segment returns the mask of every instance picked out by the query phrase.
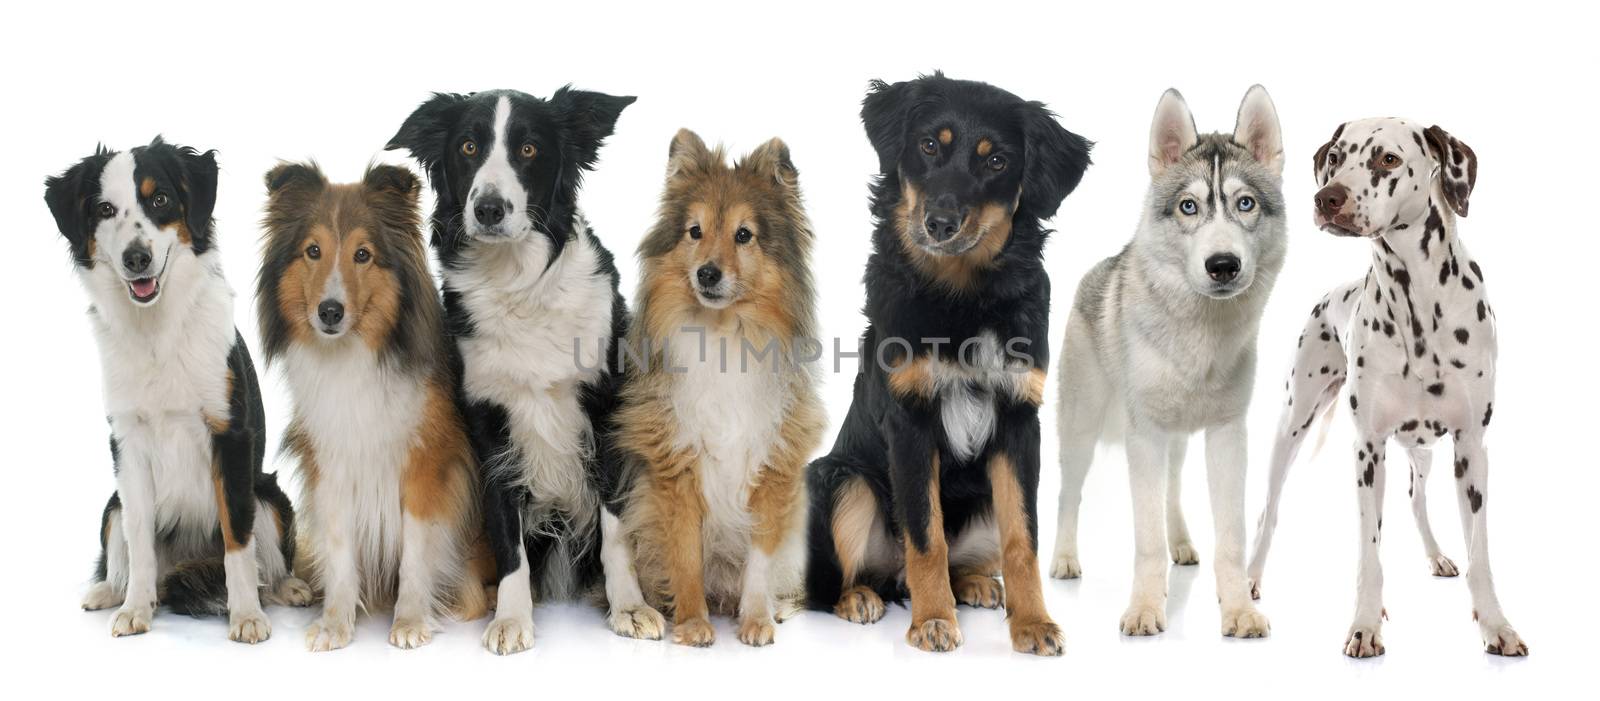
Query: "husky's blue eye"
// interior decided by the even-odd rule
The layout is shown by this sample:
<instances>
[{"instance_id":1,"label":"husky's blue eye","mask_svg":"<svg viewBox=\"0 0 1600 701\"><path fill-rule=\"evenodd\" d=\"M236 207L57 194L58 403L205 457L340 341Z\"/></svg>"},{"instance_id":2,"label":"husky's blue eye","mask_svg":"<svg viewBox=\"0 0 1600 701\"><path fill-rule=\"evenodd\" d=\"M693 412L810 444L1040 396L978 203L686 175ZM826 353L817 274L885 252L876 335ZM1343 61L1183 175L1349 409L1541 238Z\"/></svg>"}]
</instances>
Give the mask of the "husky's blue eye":
<instances>
[{"instance_id":1,"label":"husky's blue eye","mask_svg":"<svg viewBox=\"0 0 1600 701\"><path fill-rule=\"evenodd\" d=\"M1185 199L1181 201L1179 208L1182 213L1186 215L1193 215L1197 213L1198 209L1197 203L1191 199Z\"/></svg>"},{"instance_id":2,"label":"husky's blue eye","mask_svg":"<svg viewBox=\"0 0 1600 701\"><path fill-rule=\"evenodd\" d=\"M1256 202L1252 197L1244 196L1239 199L1237 205L1240 212L1250 212L1255 208Z\"/></svg>"}]
</instances>

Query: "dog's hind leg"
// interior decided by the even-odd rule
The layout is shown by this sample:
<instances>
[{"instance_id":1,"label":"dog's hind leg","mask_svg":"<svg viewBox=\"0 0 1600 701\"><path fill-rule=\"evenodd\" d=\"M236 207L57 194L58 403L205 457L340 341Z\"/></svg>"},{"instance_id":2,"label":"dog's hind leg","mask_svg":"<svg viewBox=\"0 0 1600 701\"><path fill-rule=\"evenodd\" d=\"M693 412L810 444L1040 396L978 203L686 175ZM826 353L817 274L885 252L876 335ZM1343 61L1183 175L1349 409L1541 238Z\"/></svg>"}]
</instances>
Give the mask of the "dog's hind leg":
<instances>
[{"instance_id":1,"label":"dog's hind leg","mask_svg":"<svg viewBox=\"0 0 1600 701\"><path fill-rule=\"evenodd\" d=\"M1425 486L1427 477L1431 468L1432 451L1424 447L1412 447L1407 449L1411 470L1409 489L1413 514L1423 543L1430 570L1435 577L1455 577L1458 573L1458 569L1451 559L1443 555L1431 529L1427 512Z\"/></svg>"},{"instance_id":2,"label":"dog's hind leg","mask_svg":"<svg viewBox=\"0 0 1600 701\"><path fill-rule=\"evenodd\" d=\"M1199 560L1197 551L1193 544L1182 512L1181 495L1181 473L1185 458L1188 442L1188 435L1179 435L1172 438L1168 453L1167 518L1168 547L1173 563L1179 565L1197 565Z\"/></svg>"},{"instance_id":3,"label":"dog's hind leg","mask_svg":"<svg viewBox=\"0 0 1600 701\"><path fill-rule=\"evenodd\" d=\"M1082 575L1077 538L1077 531L1082 492L1106 418L1109 392L1091 341L1078 325L1071 321L1064 341L1060 369L1058 426L1061 485L1058 500L1058 523L1050 575L1058 579L1075 579Z\"/></svg>"},{"instance_id":4,"label":"dog's hind leg","mask_svg":"<svg viewBox=\"0 0 1600 701\"><path fill-rule=\"evenodd\" d=\"M608 624L614 633L628 638L660 640L665 628L664 617L645 602L635 567L632 547L619 517L606 506L601 506L601 557L608 608Z\"/></svg>"},{"instance_id":5,"label":"dog's hind leg","mask_svg":"<svg viewBox=\"0 0 1600 701\"><path fill-rule=\"evenodd\" d=\"M97 565L94 580L84 597L81 605L84 610L93 611L119 606L123 601L128 577L128 552L126 540L122 531L122 517L120 500L114 491L103 512L100 529L101 552Z\"/></svg>"},{"instance_id":6,"label":"dog's hind leg","mask_svg":"<svg viewBox=\"0 0 1600 701\"><path fill-rule=\"evenodd\" d=\"M1302 332L1294 363L1285 386L1287 401L1280 415L1269 465L1269 477L1266 502L1259 517L1256 536L1247 570L1252 598L1258 598L1266 560L1277 521L1283 487L1289 470L1305 440L1320 416L1324 424L1330 421L1335 402L1345 382L1349 364L1333 328L1333 314L1328 311L1330 295L1315 307Z\"/></svg>"},{"instance_id":7,"label":"dog's hind leg","mask_svg":"<svg viewBox=\"0 0 1600 701\"><path fill-rule=\"evenodd\" d=\"M1455 441L1457 493L1468 550L1467 581L1472 599L1474 616L1478 623L1486 652L1507 656L1526 656L1529 648L1505 617L1494 589L1488 554L1487 515L1487 453L1482 441L1481 429L1458 432Z\"/></svg>"}]
</instances>

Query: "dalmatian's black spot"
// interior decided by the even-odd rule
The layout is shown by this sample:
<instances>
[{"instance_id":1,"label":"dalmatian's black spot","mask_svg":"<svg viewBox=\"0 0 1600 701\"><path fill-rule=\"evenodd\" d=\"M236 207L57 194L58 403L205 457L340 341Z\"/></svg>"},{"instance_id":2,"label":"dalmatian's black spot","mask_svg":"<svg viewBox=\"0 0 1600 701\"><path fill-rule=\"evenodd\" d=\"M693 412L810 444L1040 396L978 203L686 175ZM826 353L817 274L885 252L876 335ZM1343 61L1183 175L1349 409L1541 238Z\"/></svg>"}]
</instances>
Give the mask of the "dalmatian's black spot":
<instances>
[{"instance_id":1,"label":"dalmatian's black spot","mask_svg":"<svg viewBox=\"0 0 1600 701\"><path fill-rule=\"evenodd\" d=\"M1322 341L1326 342L1331 340L1331 336L1328 332L1324 331L1319 335Z\"/></svg>"},{"instance_id":2,"label":"dalmatian's black spot","mask_svg":"<svg viewBox=\"0 0 1600 701\"><path fill-rule=\"evenodd\" d=\"M1458 359L1451 359L1451 365L1457 369L1465 369L1466 365L1464 362Z\"/></svg>"},{"instance_id":3,"label":"dalmatian's black spot","mask_svg":"<svg viewBox=\"0 0 1600 701\"><path fill-rule=\"evenodd\" d=\"M1493 412L1493 403L1491 402L1486 405L1486 409L1482 421L1482 426L1487 427L1490 423Z\"/></svg>"},{"instance_id":4,"label":"dalmatian's black spot","mask_svg":"<svg viewBox=\"0 0 1600 701\"><path fill-rule=\"evenodd\" d=\"M1358 356L1356 363L1358 368L1364 367L1364 356Z\"/></svg>"},{"instance_id":5,"label":"dalmatian's black spot","mask_svg":"<svg viewBox=\"0 0 1600 701\"><path fill-rule=\"evenodd\" d=\"M1461 457L1455 463L1455 476L1458 480L1461 479L1466 475L1469 463L1467 458Z\"/></svg>"},{"instance_id":6,"label":"dalmatian's black spot","mask_svg":"<svg viewBox=\"0 0 1600 701\"><path fill-rule=\"evenodd\" d=\"M1467 329L1463 328L1457 328L1454 333L1456 340L1460 343L1464 345L1468 343L1470 335Z\"/></svg>"},{"instance_id":7,"label":"dalmatian's black spot","mask_svg":"<svg viewBox=\"0 0 1600 701\"><path fill-rule=\"evenodd\" d=\"M1375 466L1369 462L1366 467L1363 473L1363 486L1370 487L1374 484L1375 474Z\"/></svg>"},{"instance_id":8,"label":"dalmatian's black spot","mask_svg":"<svg viewBox=\"0 0 1600 701\"><path fill-rule=\"evenodd\" d=\"M1448 261L1446 261L1442 264L1439 276L1439 284L1443 285L1448 281L1450 274L1450 266Z\"/></svg>"},{"instance_id":9,"label":"dalmatian's black spot","mask_svg":"<svg viewBox=\"0 0 1600 701\"><path fill-rule=\"evenodd\" d=\"M1445 388L1443 383L1435 383L1427 386L1427 391L1431 394L1437 397L1443 395Z\"/></svg>"},{"instance_id":10,"label":"dalmatian's black spot","mask_svg":"<svg viewBox=\"0 0 1600 701\"><path fill-rule=\"evenodd\" d=\"M1461 279L1462 284L1465 289L1471 290L1475 288L1475 284L1470 277L1466 276L1462 276Z\"/></svg>"},{"instance_id":11,"label":"dalmatian's black spot","mask_svg":"<svg viewBox=\"0 0 1600 701\"><path fill-rule=\"evenodd\" d=\"M1395 335L1395 325L1391 322L1383 322L1383 331L1387 337L1392 337Z\"/></svg>"},{"instance_id":12,"label":"dalmatian's black spot","mask_svg":"<svg viewBox=\"0 0 1600 701\"><path fill-rule=\"evenodd\" d=\"M1486 304L1481 300L1479 300L1476 305L1478 321L1482 322L1486 320Z\"/></svg>"},{"instance_id":13,"label":"dalmatian's black spot","mask_svg":"<svg viewBox=\"0 0 1600 701\"><path fill-rule=\"evenodd\" d=\"M1484 497L1482 493L1476 489L1474 485L1469 484L1466 493L1470 503L1472 513L1478 513L1483 505Z\"/></svg>"},{"instance_id":14,"label":"dalmatian's black spot","mask_svg":"<svg viewBox=\"0 0 1600 701\"><path fill-rule=\"evenodd\" d=\"M1422 357L1425 353L1426 349L1424 341L1419 338L1415 343L1414 350L1416 357ZM1420 333L1419 329L1418 333Z\"/></svg>"},{"instance_id":15,"label":"dalmatian's black spot","mask_svg":"<svg viewBox=\"0 0 1600 701\"><path fill-rule=\"evenodd\" d=\"M1353 392L1350 396L1350 404L1352 411L1357 410L1358 406L1358 400L1356 395Z\"/></svg>"},{"instance_id":16,"label":"dalmatian's black spot","mask_svg":"<svg viewBox=\"0 0 1600 701\"><path fill-rule=\"evenodd\" d=\"M1477 279L1481 282L1484 281L1484 277L1480 267L1475 261L1469 261L1469 268Z\"/></svg>"},{"instance_id":17,"label":"dalmatian's black spot","mask_svg":"<svg viewBox=\"0 0 1600 701\"><path fill-rule=\"evenodd\" d=\"M1405 432L1409 432L1415 430L1418 426L1419 422L1414 418L1403 423L1400 427L1400 431Z\"/></svg>"}]
</instances>

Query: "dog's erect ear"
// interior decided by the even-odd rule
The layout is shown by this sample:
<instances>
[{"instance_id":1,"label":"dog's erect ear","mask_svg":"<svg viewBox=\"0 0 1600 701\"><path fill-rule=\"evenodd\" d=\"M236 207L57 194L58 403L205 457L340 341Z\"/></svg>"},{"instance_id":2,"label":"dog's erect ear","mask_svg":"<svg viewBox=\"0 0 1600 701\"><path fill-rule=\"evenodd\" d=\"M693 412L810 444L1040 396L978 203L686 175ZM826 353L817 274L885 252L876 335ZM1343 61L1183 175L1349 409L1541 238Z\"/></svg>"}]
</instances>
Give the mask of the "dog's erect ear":
<instances>
[{"instance_id":1,"label":"dog's erect ear","mask_svg":"<svg viewBox=\"0 0 1600 701\"><path fill-rule=\"evenodd\" d=\"M669 147L667 174L669 179L680 173L702 171L713 161L712 153L700 136L688 128L681 128L674 136Z\"/></svg>"},{"instance_id":2,"label":"dog's erect ear","mask_svg":"<svg viewBox=\"0 0 1600 701\"><path fill-rule=\"evenodd\" d=\"M1198 143L1198 136L1191 112L1181 94L1175 89L1168 89L1160 99L1151 125L1149 153L1149 169L1152 176L1159 176L1173 165L1179 162L1187 151Z\"/></svg>"},{"instance_id":3,"label":"dog's erect ear","mask_svg":"<svg viewBox=\"0 0 1600 701\"><path fill-rule=\"evenodd\" d=\"M1255 160L1275 173L1281 175L1284 163L1282 131L1274 103L1264 88L1258 84L1248 90L1240 105L1232 140L1247 147Z\"/></svg>"},{"instance_id":4,"label":"dog's erect ear","mask_svg":"<svg viewBox=\"0 0 1600 701\"><path fill-rule=\"evenodd\" d=\"M1327 179L1324 174L1328 156L1344 130L1346 124L1341 124L1336 129L1329 141L1320 147L1316 152L1313 159L1314 175L1318 185L1326 185Z\"/></svg>"},{"instance_id":5,"label":"dog's erect ear","mask_svg":"<svg viewBox=\"0 0 1600 701\"><path fill-rule=\"evenodd\" d=\"M178 154L183 166L183 176L181 184L187 201L185 207L186 223L198 253L210 246L213 230L213 214L217 195L219 170L214 149L201 153L189 147L178 148Z\"/></svg>"},{"instance_id":6,"label":"dog's erect ear","mask_svg":"<svg viewBox=\"0 0 1600 701\"><path fill-rule=\"evenodd\" d=\"M1063 127L1052 113L1042 103L1030 102L1023 105L1022 121L1025 143L1025 166L1019 208L1042 220L1053 217L1062 202L1077 186L1090 163L1091 142Z\"/></svg>"},{"instance_id":7,"label":"dog's erect ear","mask_svg":"<svg viewBox=\"0 0 1600 701\"><path fill-rule=\"evenodd\" d=\"M1458 216L1467 217L1470 196L1475 184L1478 163L1474 151L1466 144L1447 133L1441 127L1434 125L1425 130L1424 135L1429 149L1439 166L1438 177L1443 179L1441 188L1448 203Z\"/></svg>"},{"instance_id":8,"label":"dog's erect ear","mask_svg":"<svg viewBox=\"0 0 1600 701\"><path fill-rule=\"evenodd\" d=\"M781 139L775 137L760 145L746 157L741 165L751 168L755 171L773 179L782 187L796 191L798 187L798 172L792 162L789 149Z\"/></svg>"},{"instance_id":9,"label":"dog's erect ear","mask_svg":"<svg viewBox=\"0 0 1600 701\"><path fill-rule=\"evenodd\" d=\"M560 116L567 138L577 153L576 166L586 170L592 168L598 157L598 152L605 139L613 134L617 120L624 108L636 101L636 96L614 96L603 93L573 89L569 86L564 86L555 92L550 102Z\"/></svg>"},{"instance_id":10,"label":"dog's erect ear","mask_svg":"<svg viewBox=\"0 0 1600 701\"><path fill-rule=\"evenodd\" d=\"M363 184L367 191L392 194L415 200L419 194L420 186L417 176L408 168L386 164L379 164L370 167L364 175Z\"/></svg>"},{"instance_id":11,"label":"dog's erect ear","mask_svg":"<svg viewBox=\"0 0 1600 701\"><path fill-rule=\"evenodd\" d=\"M406 119L397 133L387 143L384 149L389 150L404 148L430 173L434 172L435 167L442 164L447 147L445 142L452 124L457 120L460 110L465 104L468 96L459 94L435 93L431 98L420 105Z\"/></svg>"},{"instance_id":12,"label":"dog's erect ear","mask_svg":"<svg viewBox=\"0 0 1600 701\"><path fill-rule=\"evenodd\" d=\"M304 191L317 192L327 186L326 179L315 162L305 163L294 163L282 162L267 172L264 179L269 195L275 198L291 192L300 192Z\"/></svg>"},{"instance_id":13,"label":"dog's erect ear","mask_svg":"<svg viewBox=\"0 0 1600 701\"><path fill-rule=\"evenodd\" d=\"M93 220L90 212L91 204L88 200L88 193L101 168L96 166L104 162L101 151L97 150L97 156L82 160L60 175L46 178L45 200L56 222L60 234L67 239L74 260L77 265L88 268L93 264L90 243L93 236Z\"/></svg>"},{"instance_id":14,"label":"dog's erect ear","mask_svg":"<svg viewBox=\"0 0 1600 701\"><path fill-rule=\"evenodd\" d=\"M874 80L869 83L868 95L863 100L861 117L870 143L878 155L881 174L893 174L897 172L899 159L905 147L906 123L920 83L913 81L898 82L891 85L880 80Z\"/></svg>"}]
</instances>

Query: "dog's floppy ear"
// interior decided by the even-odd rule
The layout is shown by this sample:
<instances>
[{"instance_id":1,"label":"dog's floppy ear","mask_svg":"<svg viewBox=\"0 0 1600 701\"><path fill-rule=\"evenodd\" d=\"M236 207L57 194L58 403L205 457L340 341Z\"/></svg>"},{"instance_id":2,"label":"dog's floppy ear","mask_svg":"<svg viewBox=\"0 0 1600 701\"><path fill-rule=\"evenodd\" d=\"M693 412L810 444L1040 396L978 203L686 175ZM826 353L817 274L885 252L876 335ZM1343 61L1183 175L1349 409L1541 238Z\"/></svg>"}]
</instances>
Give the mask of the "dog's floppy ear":
<instances>
[{"instance_id":1,"label":"dog's floppy ear","mask_svg":"<svg viewBox=\"0 0 1600 701\"><path fill-rule=\"evenodd\" d=\"M1282 131L1274 103L1264 88L1257 83L1248 90L1240 105L1232 140L1248 148L1255 160L1276 174L1281 175L1284 163Z\"/></svg>"},{"instance_id":2,"label":"dog's floppy ear","mask_svg":"<svg viewBox=\"0 0 1600 701\"><path fill-rule=\"evenodd\" d=\"M680 173L701 171L710 163L713 157L711 151L700 136L688 128L681 128L674 136L669 146L667 175L669 179Z\"/></svg>"},{"instance_id":3,"label":"dog's floppy ear","mask_svg":"<svg viewBox=\"0 0 1600 701\"><path fill-rule=\"evenodd\" d=\"M445 139L449 136L449 132L468 96L448 93L435 93L431 98L418 106L404 122L397 133L386 143L385 150L405 148L429 173L434 173L437 166L441 166L447 149Z\"/></svg>"},{"instance_id":4,"label":"dog's floppy ear","mask_svg":"<svg viewBox=\"0 0 1600 701\"><path fill-rule=\"evenodd\" d=\"M1324 174L1328 156L1344 130L1346 124L1339 124L1329 141L1322 145L1316 152L1313 159L1314 175L1319 185L1326 185Z\"/></svg>"},{"instance_id":5,"label":"dog's floppy ear","mask_svg":"<svg viewBox=\"0 0 1600 701\"><path fill-rule=\"evenodd\" d=\"M575 166L587 170L592 168L598 157L598 152L605 139L613 134L617 120L624 108L636 101L636 96L614 96L603 93L573 89L569 86L564 86L555 92L550 102L560 116L568 141L576 149L577 159Z\"/></svg>"},{"instance_id":6,"label":"dog's floppy ear","mask_svg":"<svg viewBox=\"0 0 1600 701\"><path fill-rule=\"evenodd\" d=\"M216 159L216 150L209 150L201 153L190 147L179 147L177 151L182 167L183 176L180 184L185 200L185 223L189 230L197 253L203 252L211 245L213 230L213 214L217 196L219 168Z\"/></svg>"},{"instance_id":7,"label":"dog's floppy ear","mask_svg":"<svg viewBox=\"0 0 1600 701\"><path fill-rule=\"evenodd\" d=\"M1468 215L1470 196L1475 184L1478 163L1474 151L1466 144L1447 133L1441 127L1434 125L1425 130L1424 135L1429 149L1439 166L1438 177L1443 179L1441 188L1448 203L1457 215L1464 217Z\"/></svg>"},{"instance_id":8,"label":"dog's floppy ear","mask_svg":"<svg viewBox=\"0 0 1600 701\"><path fill-rule=\"evenodd\" d=\"M781 186L790 190L798 190L798 172L792 162L789 149L781 139L774 137L758 147L747 156L741 165L748 167L774 180Z\"/></svg>"},{"instance_id":9,"label":"dog's floppy ear","mask_svg":"<svg viewBox=\"0 0 1600 701\"><path fill-rule=\"evenodd\" d=\"M1091 142L1080 136L1065 129L1041 102L1024 103L1022 119L1025 143L1025 170L1022 183L1020 207L1039 219L1048 219L1054 216L1063 200L1076 188L1090 163Z\"/></svg>"},{"instance_id":10,"label":"dog's floppy ear","mask_svg":"<svg viewBox=\"0 0 1600 701\"><path fill-rule=\"evenodd\" d=\"M892 174L897 172L899 159L905 147L906 123L920 83L916 81L905 81L889 84L881 80L872 80L862 104L861 118L870 143L878 155L881 174Z\"/></svg>"},{"instance_id":11,"label":"dog's floppy ear","mask_svg":"<svg viewBox=\"0 0 1600 701\"><path fill-rule=\"evenodd\" d=\"M59 232L67 240L74 262L83 268L93 268L91 245L94 227L89 193L103 168L104 163L110 152L98 146L95 156L83 159L63 173L46 179L45 201L55 220Z\"/></svg>"},{"instance_id":12,"label":"dog's floppy ear","mask_svg":"<svg viewBox=\"0 0 1600 701\"><path fill-rule=\"evenodd\" d=\"M1173 165L1179 162L1187 151L1198 143L1198 136L1192 115L1184 99L1176 89L1168 89L1160 99L1151 125L1149 152L1149 170L1153 177L1160 175Z\"/></svg>"}]
</instances>

